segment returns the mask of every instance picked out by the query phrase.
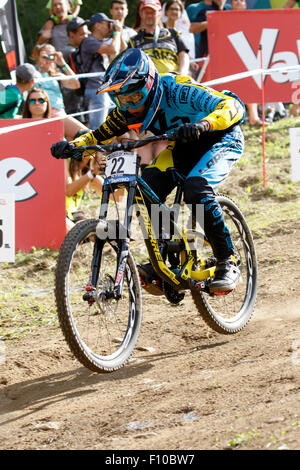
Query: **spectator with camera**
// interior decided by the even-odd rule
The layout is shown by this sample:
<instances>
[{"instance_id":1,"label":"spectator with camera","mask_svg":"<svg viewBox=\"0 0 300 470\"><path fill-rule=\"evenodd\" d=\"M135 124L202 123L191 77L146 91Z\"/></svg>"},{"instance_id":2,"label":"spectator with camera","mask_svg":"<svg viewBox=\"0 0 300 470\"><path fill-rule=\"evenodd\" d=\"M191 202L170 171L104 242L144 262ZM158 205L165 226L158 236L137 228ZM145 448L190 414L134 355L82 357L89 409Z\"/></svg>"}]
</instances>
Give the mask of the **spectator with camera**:
<instances>
[{"instance_id":1,"label":"spectator with camera","mask_svg":"<svg viewBox=\"0 0 300 470\"><path fill-rule=\"evenodd\" d=\"M51 105L51 117L62 117L64 124L64 132L65 136L68 140L72 139L77 132L82 129L87 131L87 127L72 117L66 116L62 93L61 92L60 86L62 86L75 90L79 88L80 84L77 78L70 79L70 77L75 75L63 58L62 52L58 51L50 44L45 44L41 46L36 46L36 68L40 73L42 77L47 78L51 77L53 79L39 82L38 79L35 83L37 86L47 91ZM56 78L62 75L61 74L65 75L65 79L58 81Z\"/></svg>"},{"instance_id":2,"label":"spectator with camera","mask_svg":"<svg viewBox=\"0 0 300 470\"><path fill-rule=\"evenodd\" d=\"M110 60L120 52L122 25L119 19L115 21L109 18L103 13L99 12L92 15L89 21L89 27L91 34L81 42L81 55L84 71L88 73L98 73L98 76L88 78L85 89L85 99L87 103L88 109L91 113L89 115L89 128L95 129L104 122L108 114L111 104L110 100L107 94L96 94L99 84L99 79L103 78L106 69L109 64ZM111 41L107 42L105 39L112 37Z\"/></svg>"}]
</instances>

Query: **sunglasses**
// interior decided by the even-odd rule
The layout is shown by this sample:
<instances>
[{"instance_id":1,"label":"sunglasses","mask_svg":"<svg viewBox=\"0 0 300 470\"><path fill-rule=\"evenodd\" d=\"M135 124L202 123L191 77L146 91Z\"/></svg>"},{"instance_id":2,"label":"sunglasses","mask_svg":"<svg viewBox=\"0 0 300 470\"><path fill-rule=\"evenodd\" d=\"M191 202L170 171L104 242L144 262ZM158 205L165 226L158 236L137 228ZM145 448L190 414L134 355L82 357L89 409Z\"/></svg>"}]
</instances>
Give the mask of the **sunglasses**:
<instances>
[{"instance_id":1,"label":"sunglasses","mask_svg":"<svg viewBox=\"0 0 300 470\"><path fill-rule=\"evenodd\" d=\"M41 98L32 98L29 100L29 104L32 105L36 103L37 102L41 104L46 103L44 102L48 102L45 99Z\"/></svg>"}]
</instances>

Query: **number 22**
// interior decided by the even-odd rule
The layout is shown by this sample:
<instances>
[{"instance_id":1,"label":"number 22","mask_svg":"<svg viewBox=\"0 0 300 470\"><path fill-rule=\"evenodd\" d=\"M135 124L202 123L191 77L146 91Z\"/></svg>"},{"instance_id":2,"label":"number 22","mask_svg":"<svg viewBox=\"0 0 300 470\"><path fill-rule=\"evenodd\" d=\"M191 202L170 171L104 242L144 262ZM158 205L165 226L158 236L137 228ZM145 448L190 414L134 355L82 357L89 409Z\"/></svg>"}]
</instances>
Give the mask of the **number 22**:
<instances>
[{"instance_id":1,"label":"number 22","mask_svg":"<svg viewBox=\"0 0 300 470\"><path fill-rule=\"evenodd\" d=\"M125 161L123 156L118 158L114 158L112 161L113 167L111 173L111 175L116 174L124 173L124 171L122 169L123 166ZM119 165L117 169L116 168L116 167L119 162Z\"/></svg>"}]
</instances>

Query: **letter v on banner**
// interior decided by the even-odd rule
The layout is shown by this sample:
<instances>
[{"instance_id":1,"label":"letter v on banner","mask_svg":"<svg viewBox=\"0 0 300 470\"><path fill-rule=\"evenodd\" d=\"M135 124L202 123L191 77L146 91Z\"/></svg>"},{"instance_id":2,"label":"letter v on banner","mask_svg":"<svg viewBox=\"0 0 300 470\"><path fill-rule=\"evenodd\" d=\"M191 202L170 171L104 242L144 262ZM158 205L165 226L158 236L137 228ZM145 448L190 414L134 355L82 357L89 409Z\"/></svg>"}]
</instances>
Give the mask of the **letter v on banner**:
<instances>
[{"instance_id":1,"label":"letter v on banner","mask_svg":"<svg viewBox=\"0 0 300 470\"><path fill-rule=\"evenodd\" d=\"M276 44L278 35L279 33L279 29L264 28L261 35L259 47L258 51L256 55L249 43L245 34L241 31L229 35L228 38L231 43L236 51L239 55L244 64L248 70L254 70L260 67L267 69L269 68ZM256 75L252 77L255 82L260 89L262 85L261 76ZM261 50L264 50L263 57L263 62L261 67Z\"/></svg>"},{"instance_id":2,"label":"letter v on banner","mask_svg":"<svg viewBox=\"0 0 300 470\"><path fill-rule=\"evenodd\" d=\"M261 78L259 73L250 73L261 70L260 61L259 46L263 48L263 69L269 71L264 76L265 98L266 102L291 102L292 89L291 84L300 79L299 65L300 61L300 37L299 33L300 9L275 9L271 10L257 10L208 12L207 18L208 22L208 42L210 58L209 65L209 75L207 80L213 81L222 77L232 76L249 72L250 75L228 81L226 87L238 95L244 103L258 103L261 98ZM222 91L222 84L213 87Z\"/></svg>"}]
</instances>

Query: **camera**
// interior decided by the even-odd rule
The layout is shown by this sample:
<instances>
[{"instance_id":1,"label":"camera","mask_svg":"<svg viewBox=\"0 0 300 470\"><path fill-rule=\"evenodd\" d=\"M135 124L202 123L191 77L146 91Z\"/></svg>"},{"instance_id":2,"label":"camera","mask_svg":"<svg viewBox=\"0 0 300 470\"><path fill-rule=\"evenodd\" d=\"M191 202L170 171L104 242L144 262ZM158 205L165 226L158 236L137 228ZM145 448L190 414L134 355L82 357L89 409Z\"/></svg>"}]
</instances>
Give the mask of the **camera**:
<instances>
[{"instance_id":1,"label":"camera","mask_svg":"<svg viewBox=\"0 0 300 470\"><path fill-rule=\"evenodd\" d=\"M47 60L55 60L55 56L53 54L49 54L44 56Z\"/></svg>"}]
</instances>

